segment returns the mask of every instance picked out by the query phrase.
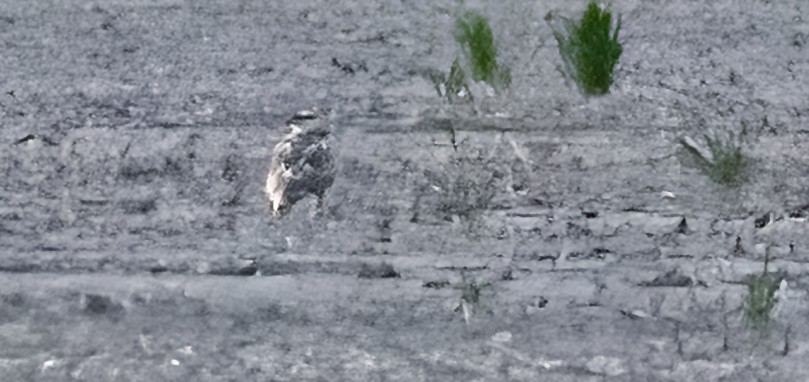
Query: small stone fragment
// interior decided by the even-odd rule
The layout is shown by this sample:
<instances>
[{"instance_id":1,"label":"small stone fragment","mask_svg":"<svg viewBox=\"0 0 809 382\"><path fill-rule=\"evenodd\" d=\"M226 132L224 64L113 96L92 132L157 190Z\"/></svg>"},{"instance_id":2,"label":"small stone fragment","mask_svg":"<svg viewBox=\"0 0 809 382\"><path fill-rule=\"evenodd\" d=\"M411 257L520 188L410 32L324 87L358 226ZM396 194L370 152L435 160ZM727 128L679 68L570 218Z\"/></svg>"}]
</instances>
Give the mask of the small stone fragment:
<instances>
[{"instance_id":1,"label":"small stone fragment","mask_svg":"<svg viewBox=\"0 0 809 382\"><path fill-rule=\"evenodd\" d=\"M243 265L236 273L239 276L252 276L257 274L259 270L258 263L254 260L249 260L249 262L248 263Z\"/></svg>"},{"instance_id":2,"label":"small stone fragment","mask_svg":"<svg viewBox=\"0 0 809 382\"><path fill-rule=\"evenodd\" d=\"M211 267L210 263L204 261L200 263L196 267L195 271L199 274L206 274L210 272L211 271Z\"/></svg>"},{"instance_id":3,"label":"small stone fragment","mask_svg":"<svg viewBox=\"0 0 809 382\"><path fill-rule=\"evenodd\" d=\"M582 211L583 214L585 218L590 219L592 219L598 217L599 213L596 211Z\"/></svg>"},{"instance_id":4,"label":"small stone fragment","mask_svg":"<svg viewBox=\"0 0 809 382\"><path fill-rule=\"evenodd\" d=\"M585 368L593 374L609 376L612 377L624 374L626 371L621 360L617 358L601 356L596 356L586 363Z\"/></svg>"},{"instance_id":5,"label":"small stone fragment","mask_svg":"<svg viewBox=\"0 0 809 382\"><path fill-rule=\"evenodd\" d=\"M677 228L675 232L679 234L688 234L689 230L688 229L688 225L685 217L683 217Z\"/></svg>"},{"instance_id":6,"label":"small stone fragment","mask_svg":"<svg viewBox=\"0 0 809 382\"><path fill-rule=\"evenodd\" d=\"M492 341L497 342L503 343L510 342L512 338L512 334L508 331L501 331L492 336Z\"/></svg>"},{"instance_id":7,"label":"small stone fragment","mask_svg":"<svg viewBox=\"0 0 809 382\"><path fill-rule=\"evenodd\" d=\"M771 222L772 218L772 213L768 213L754 220L754 224L755 228L761 229Z\"/></svg>"},{"instance_id":8,"label":"small stone fragment","mask_svg":"<svg viewBox=\"0 0 809 382\"><path fill-rule=\"evenodd\" d=\"M514 275L513 277L513 272L511 268L508 268L504 270L501 275L501 280L504 281L511 281L515 280Z\"/></svg>"},{"instance_id":9,"label":"small stone fragment","mask_svg":"<svg viewBox=\"0 0 809 382\"><path fill-rule=\"evenodd\" d=\"M622 309L618 311L623 315L631 319L648 319L653 317L649 314L641 310L628 310Z\"/></svg>"},{"instance_id":10,"label":"small stone fragment","mask_svg":"<svg viewBox=\"0 0 809 382\"><path fill-rule=\"evenodd\" d=\"M549 300L543 296L540 296L535 298L533 305L534 306L538 308L544 308L549 302Z\"/></svg>"}]
</instances>

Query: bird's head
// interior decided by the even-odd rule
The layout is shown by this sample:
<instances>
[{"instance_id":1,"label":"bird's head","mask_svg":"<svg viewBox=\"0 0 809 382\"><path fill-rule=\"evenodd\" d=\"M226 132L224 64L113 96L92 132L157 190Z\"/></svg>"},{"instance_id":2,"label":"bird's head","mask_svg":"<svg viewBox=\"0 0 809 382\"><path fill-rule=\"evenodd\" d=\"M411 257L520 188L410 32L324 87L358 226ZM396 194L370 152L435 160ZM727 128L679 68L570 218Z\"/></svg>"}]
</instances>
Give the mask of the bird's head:
<instances>
[{"instance_id":1,"label":"bird's head","mask_svg":"<svg viewBox=\"0 0 809 382\"><path fill-rule=\"evenodd\" d=\"M287 134L301 134L299 133L311 134L328 135L331 131L331 123L332 109L328 108L314 107L299 111L292 117L286 121Z\"/></svg>"}]
</instances>

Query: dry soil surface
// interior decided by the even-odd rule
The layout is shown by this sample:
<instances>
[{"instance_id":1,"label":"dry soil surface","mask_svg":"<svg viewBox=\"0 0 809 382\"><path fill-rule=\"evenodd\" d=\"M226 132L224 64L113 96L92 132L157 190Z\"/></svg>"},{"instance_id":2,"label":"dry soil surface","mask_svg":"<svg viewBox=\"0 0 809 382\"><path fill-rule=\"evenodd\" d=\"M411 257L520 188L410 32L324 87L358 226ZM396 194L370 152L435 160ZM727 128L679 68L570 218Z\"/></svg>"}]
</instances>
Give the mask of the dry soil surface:
<instances>
[{"instance_id":1,"label":"dry soil surface","mask_svg":"<svg viewBox=\"0 0 809 382\"><path fill-rule=\"evenodd\" d=\"M10 1L0 3L2 94L0 112L0 381L803 381L809 379L808 271L809 143L809 31L807 6L802 0L616 1L612 9L622 14L624 48L610 95L585 99L557 72L562 60L544 17L551 9L572 17L583 9L582 1L466 2L491 18L502 61L512 69L513 85L505 94L489 95L477 85L475 105L452 106L442 103L428 78L431 71L446 71L458 51L451 34L456 5L453 1L64 0ZM339 173L322 212L304 200L284 219L272 219L262 188L281 124L295 111L314 105L333 108ZM744 153L751 159L747 182L736 188L719 186L703 175L677 142L684 135L746 130ZM745 318L748 275L763 271L765 260L785 281L767 327L759 328ZM450 130L456 131L457 151L450 145Z\"/></svg>"}]
</instances>

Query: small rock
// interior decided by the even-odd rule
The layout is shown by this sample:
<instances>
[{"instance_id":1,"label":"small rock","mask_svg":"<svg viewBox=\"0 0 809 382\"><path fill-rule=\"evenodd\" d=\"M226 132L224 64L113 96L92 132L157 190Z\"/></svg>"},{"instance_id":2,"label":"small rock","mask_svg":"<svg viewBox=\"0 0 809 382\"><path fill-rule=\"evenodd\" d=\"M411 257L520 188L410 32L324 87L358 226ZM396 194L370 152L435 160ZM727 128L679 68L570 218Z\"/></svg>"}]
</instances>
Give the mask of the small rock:
<instances>
[{"instance_id":1,"label":"small rock","mask_svg":"<svg viewBox=\"0 0 809 382\"><path fill-rule=\"evenodd\" d=\"M537 307L531 306L530 305L525 307L525 314L527 315L531 315L535 314L541 310Z\"/></svg>"},{"instance_id":2,"label":"small rock","mask_svg":"<svg viewBox=\"0 0 809 382\"><path fill-rule=\"evenodd\" d=\"M768 213L754 220L754 227L758 229L764 228L767 225L772 221L772 213Z\"/></svg>"},{"instance_id":3,"label":"small rock","mask_svg":"<svg viewBox=\"0 0 809 382\"><path fill-rule=\"evenodd\" d=\"M363 264L357 278L373 279L371 278L399 278L400 274L394 270L393 266L387 263L382 263L377 265L373 265Z\"/></svg>"},{"instance_id":4,"label":"small rock","mask_svg":"<svg viewBox=\"0 0 809 382\"><path fill-rule=\"evenodd\" d=\"M166 261L162 259L157 262L157 265L151 267L149 270L153 274L166 272L169 271L168 265Z\"/></svg>"},{"instance_id":5,"label":"small rock","mask_svg":"<svg viewBox=\"0 0 809 382\"><path fill-rule=\"evenodd\" d=\"M501 276L501 280L504 281L511 281L515 280L514 275L513 277L513 272L511 268L508 268L502 272Z\"/></svg>"},{"instance_id":6,"label":"small rock","mask_svg":"<svg viewBox=\"0 0 809 382\"><path fill-rule=\"evenodd\" d=\"M653 316L641 310L628 310L622 309L618 311L625 316L631 319L646 319L653 318Z\"/></svg>"},{"instance_id":7,"label":"small rock","mask_svg":"<svg viewBox=\"0 0 809 382\"><path fill-rule=\"evenodd\" d=\"M788 217L792 219L806 219L809 215L809 204L806 204L793 210L789 212ZM806 220L801 220L804 221Z\"/></svg>"},{"instance_id":8,"label":"small rock","mask_svg":"<svg viewBox=\"0 0 809 382\"><path fill-rule=\"evenodd\" d=\"M564 361L560 360L541 360L537 362L539 366L547 370L564 367L566 364Z\"/></svg>"},{"instance_id":9,"label":"small rock","mask_svg":"<svg viewBox=\"0 0 809 382\"><path fill-rule=\"evenodd\" d=\"M508 331L501 331L492 336L491 340L495 342L506 343L506 342L510 342L512 338L512 334Z\"/></svg>"},{"instance_id":10,"label":"small rock","mask_svg":"<svg viewBox=\"0 0 809 382\"><path fill-rule=\"evenodd\" d=\"M623 361L617 358L601 356L596 356L586 363L585 368L592 373L600 375L611 376L618 376L624 374L626 371L623 365Z\"/></svg>"},{"instance_id":11,"label":"small rock","mask_svg":"<svg viewBox=\"0 0 809 382\"><path fill-rule=\"evenodd\" d=\"M661 353L665 350L665 347L668 342L665 340L647 340L649 341L645 341L646 345L648 346L649 350L654 352Z\"/></svg>"},{"instance_id":12,"label":"small rock","mask_svg":"<svg viewBox=\"0 0 809 382\"><path fill-rule=\"evenodd\" d=\"M18 145L36 139L36 136L32 134L29 134L19 139L14 142L14 145Z\"/></svg>"},{"instance_id":13,"label":"small rock","mask_svg":"<svg viewBox=\"0 0 809 382\"><path fill-rule=\"evenodd\" d=\"M152 266L149 270L151 274L152 273L154 274L167 272L169 270L166 266L158 265L153 267Z\"/></svg>"},{"instance_id":14,"label":"small rock","mask_svg":"<svg viewBox=\"0 0 809 382\"><path fill-rule=\"evenodd\" d=\"M240 276L252 276L257 274L259 270L257 262L254 260L248 260L242 267L237 270L236 274Z\"/></svg>"},{"instance_id":15,"label":"small rock","mask_svg":"<svg viewBox=\"0 0 809 382\"><path fill-rule=\"evenodd\" d=\"M40 371L44 373L46 370L57 367L62 362L60 362L56 360L52 359L44 362Z\"/></svg>"},{"instance_id":16,"label":"small rock","mask_svg":"<svg viewBox=\"0 0 809 382\"><path fill-rule=\"evenodd\" d=\"M536 297L532 303L525 307L525 312L528 316L536 313L542 309L548 304L549 300L543 296L538 296L540 297Z\"/></svg>"},{"instance_id":17,"label":"small rock","mask_svg":"<svg viewBox=\"0 0 809 382\"><path fill-rule=\"evenodd\" d=\"M548 305L549 300L543 296L540 296L535 298L533 305L534 306L538 308L543 308Z\"/></svg>"},{"instance_id":18,"label":"small rock","mask_svg":"<svg viewBox=\"0 0 809 382\"><path fill-rule=\"evenodd\" d=\"M208 262L202 262L197 265L196 269L195 269L197 273L202 274L206 274L210 272L211 268L210 263Z\"/></svg>"},{"instance_id":19,"label":"small rock","mask_svg":"<svg viewBox=\"0 0 809 382\"><path fill-rule=\"evenodd\" d=\"M661 198L668 199L675 199L676 197L677 196L673 193L668 191L662 191L660 194Z\"/></svg>"},{"instance_id":20,"label":"small rock","mask_svg":"<svg viewBox=\"0 0 809 382\"><path fill-rule=\"evenodd\" d=\"M681 234L688 234L689 230L688 229L688 225L685 217L684 216L674 232Z\"/></svg>"},{"instance_id":21,"label":"small rock","mask_svg":"<svg viewBox=\"0 0 809 382\"><path fill-rule=\"evenodd\" d=\"M194 354L192 346L188 345L189 346L186 346L177 350L180 353L184 355L189 356Z\"/></svg>"}]
</instances>

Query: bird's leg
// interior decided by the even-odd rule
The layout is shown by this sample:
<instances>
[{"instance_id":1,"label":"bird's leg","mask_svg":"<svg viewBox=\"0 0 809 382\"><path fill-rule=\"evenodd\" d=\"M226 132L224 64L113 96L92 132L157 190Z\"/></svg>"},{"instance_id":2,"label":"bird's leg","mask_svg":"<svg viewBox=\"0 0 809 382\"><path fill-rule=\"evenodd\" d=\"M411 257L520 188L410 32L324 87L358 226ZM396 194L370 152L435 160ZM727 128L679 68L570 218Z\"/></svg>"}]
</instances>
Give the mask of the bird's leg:
<instances>
[{"instance_id":1,"label":"bird's leg","mask_svg":"<svg viewBox=\"0 0 809 382\"><path fill-rule=\"evenodd\" d=\"M325 194L323 195L318 195L317 202L317 208L319 211L323 211L326 207L325 198Z\"/></svg>"},{"instance_id":2,"label":"bird's leg","mask_svg":"<svg viewBox=\"0 0 809 382\"><path fill-rule=\"evenodd\" d=\"M324 201L324 196L322 195L316 195L316 203L315 210L312 212L311 217L316 218L316 217L320 217L324 215L324 213L323 209L325 204Z\"/></svg>"}]
</instances>

